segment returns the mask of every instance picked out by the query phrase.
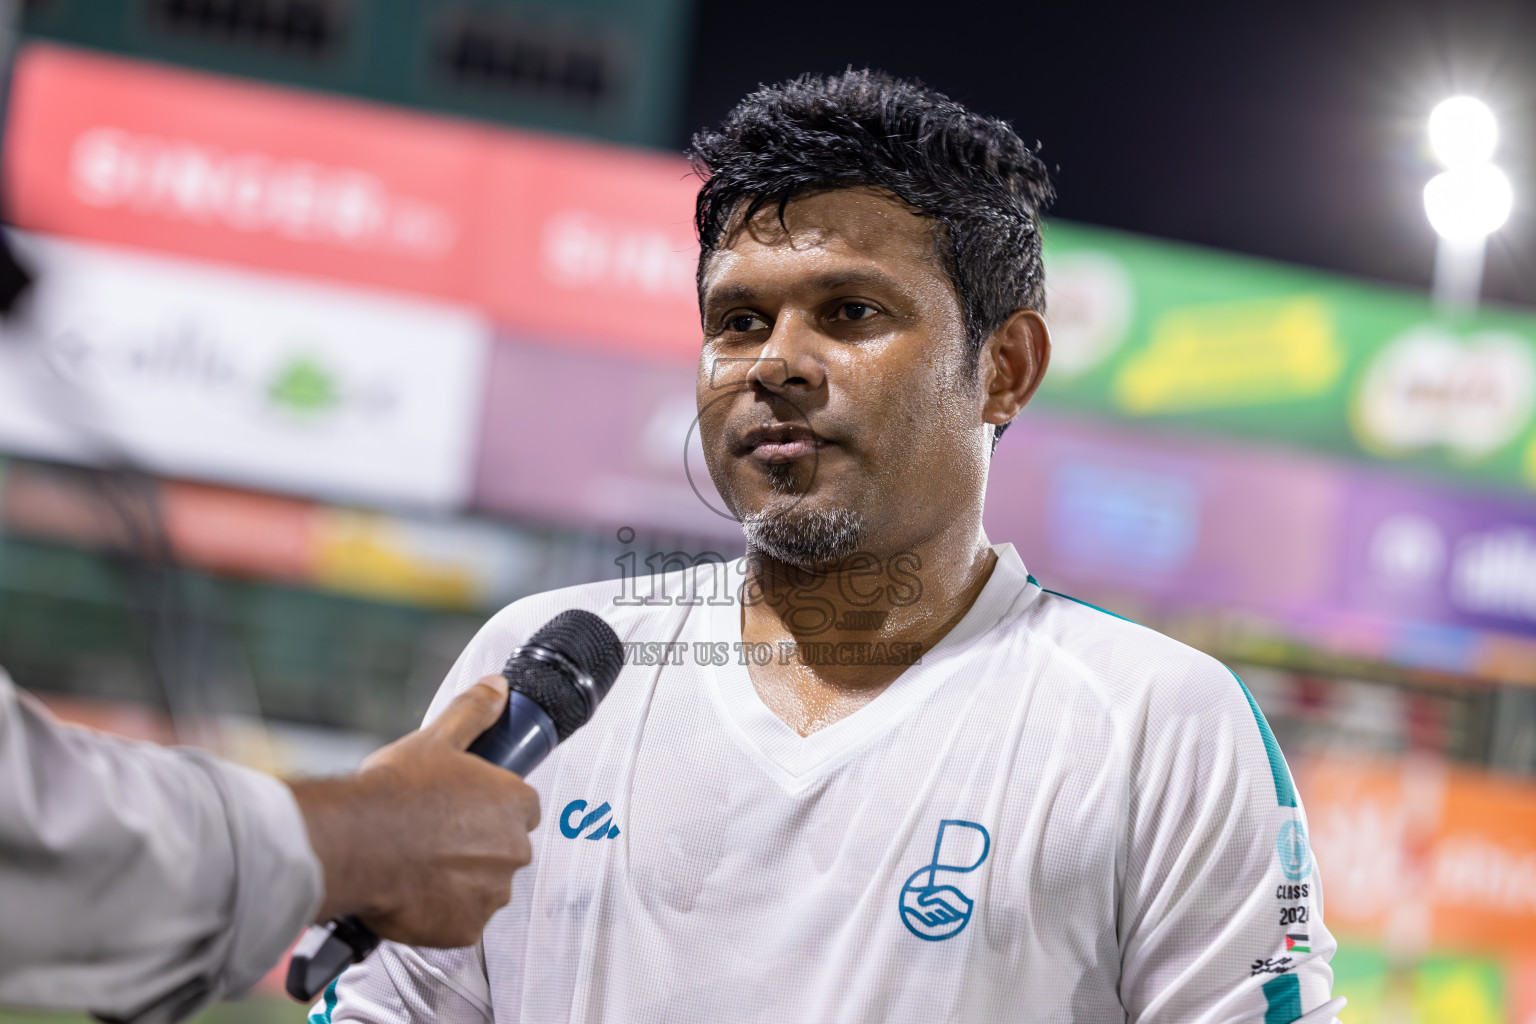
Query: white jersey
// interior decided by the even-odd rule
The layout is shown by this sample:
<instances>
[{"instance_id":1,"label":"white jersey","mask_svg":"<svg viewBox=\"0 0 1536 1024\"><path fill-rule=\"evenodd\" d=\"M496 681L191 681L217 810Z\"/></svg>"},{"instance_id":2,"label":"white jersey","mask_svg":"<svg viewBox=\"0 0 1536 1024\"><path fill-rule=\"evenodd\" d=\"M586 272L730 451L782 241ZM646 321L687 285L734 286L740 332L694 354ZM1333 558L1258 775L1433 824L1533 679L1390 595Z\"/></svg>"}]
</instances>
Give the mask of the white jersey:
<instances>
[{"instance_id":1,"label":"white jersey","mask_svg":"<svg viewBox=\"0 0 1536 1024\"><path fill-rule=\"evenodd\" d=\"M544 810L531 865L515 876L511 903L492 919L478 948L444 952L385 945L325 995L311 1020L378 1022L697 1022L1250 1022L1331 1021L1343 1000L1330 1000L1332 939L1323 926L1320 882L1308 848L1304 814L1274 737L1241 682L1217 661L1151 630L1043 589L1006 543L981 594L958 625L864 708L803 738L760 701L743 660L773 653L741 644L740 562L660 577L662 603L640 604L631 579L529 596L495 615L464 652L434 702L430 718L561 610L584 607L605 617L626 643L626 665L597 715L530 775ZM833 657L871 657L856 646L822 652ZM683 604L688 579L700 588Z\"/></svg>"}]
</instances>

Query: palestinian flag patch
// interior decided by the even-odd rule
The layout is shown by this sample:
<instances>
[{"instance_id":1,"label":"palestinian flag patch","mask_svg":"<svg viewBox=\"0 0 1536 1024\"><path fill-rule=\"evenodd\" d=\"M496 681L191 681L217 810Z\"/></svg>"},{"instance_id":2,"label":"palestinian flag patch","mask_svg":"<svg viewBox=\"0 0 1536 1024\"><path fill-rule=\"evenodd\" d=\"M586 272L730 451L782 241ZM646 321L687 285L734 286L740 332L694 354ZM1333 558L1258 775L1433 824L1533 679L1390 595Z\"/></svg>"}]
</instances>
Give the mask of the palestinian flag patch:
<instances>
[{"instance_id":1,"label":"palestinian flag patch","mask_svg":"<svg viewBox=\"0 0 1536 1024\"><path fill-rule=\"evenodd\" d=\"M1285 937L1285 948L1287 952L1293 952L1310 953L1309 935L1304 933L1302 934L1287 934Z\"/></svg>"}]
</instances>

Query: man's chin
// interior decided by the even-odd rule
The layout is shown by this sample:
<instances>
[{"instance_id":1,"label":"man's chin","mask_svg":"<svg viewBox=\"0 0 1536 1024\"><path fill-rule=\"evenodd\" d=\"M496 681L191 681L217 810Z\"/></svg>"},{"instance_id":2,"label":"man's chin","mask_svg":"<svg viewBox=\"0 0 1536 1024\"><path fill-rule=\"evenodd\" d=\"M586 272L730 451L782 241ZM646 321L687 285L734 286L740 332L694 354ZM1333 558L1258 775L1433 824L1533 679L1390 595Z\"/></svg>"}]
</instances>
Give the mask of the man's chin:
<instances>
[{"instance_id":1,"label":"man's chin","mask_svg":"<svg viewBox=\"0 0 1536 1024\"><path fill-rule=\"evenodd\" d=\"M807 570L819 569L835 564L858 551L864 532L864 520L860 513L848 507L825 507L791 499L788 503L775 501L762 510L747 514L740 519L749 548L785 563Z\"/></svg>"}]
</instances>

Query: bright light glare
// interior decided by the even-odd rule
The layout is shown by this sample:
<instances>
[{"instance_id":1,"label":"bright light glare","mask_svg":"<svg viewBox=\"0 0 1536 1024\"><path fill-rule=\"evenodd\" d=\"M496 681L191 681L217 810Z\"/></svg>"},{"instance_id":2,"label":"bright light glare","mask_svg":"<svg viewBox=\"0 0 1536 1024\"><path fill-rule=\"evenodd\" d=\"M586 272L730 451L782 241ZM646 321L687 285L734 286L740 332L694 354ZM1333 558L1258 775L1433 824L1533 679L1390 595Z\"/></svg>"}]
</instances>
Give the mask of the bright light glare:
<instances>
[{"instance_id":1,"label":"bright light glare","mask_svg":"<svg viewBox=\"0 0 1536 1024\"><path fill-rule=\"evenodd\" d=\"M1474 97L1462 95L1444 100L1433 109L1428 120L1428 134L1431 147L1437 159L1448 169L1489 162L1498 142L1498 125L1494 114L1486 104Z\"/></svg>"},{"instance_id":2,"label":"bright light glare","mask_svg":"<svg viewBox=\"0 0 1536 1024\"><path fill-rule=\"evenodd\" d=\"M1445 171L1429 181L1424 190L1424 203L1427 216L1434 230L1448 242L1466 245L1479 243L1508 220L1513 204L1512 186L1506 175L1494 165L1484 163Z\"/></svg>"}]
</instances>

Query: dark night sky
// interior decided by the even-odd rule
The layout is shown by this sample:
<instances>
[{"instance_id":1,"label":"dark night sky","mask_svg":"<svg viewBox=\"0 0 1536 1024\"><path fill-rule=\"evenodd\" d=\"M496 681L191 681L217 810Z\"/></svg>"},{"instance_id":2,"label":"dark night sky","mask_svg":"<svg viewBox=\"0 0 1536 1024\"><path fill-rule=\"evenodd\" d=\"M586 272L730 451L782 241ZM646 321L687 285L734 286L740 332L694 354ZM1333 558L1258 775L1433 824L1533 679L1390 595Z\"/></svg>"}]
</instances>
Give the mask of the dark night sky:
<instances>
[{"instance_id":1,"label":"dark night sky","mask_svg":"<svg viewBox=\"0 0 1536 1024\"><path fill-rule=\"evenodd\" d=\"M1435 101L1459 91L1482 95L1501 117L1502 140L1496 159L1516 184L1516 213L1491 245L1485 296L1536 307L1536 0L1360 0L1230 3L1170 10L1168 4L1041 4L935 0L926 4L789 0L700 0L684 125L714 122L751 87L798 73L868 65L916 77L980 111L1007 118L1027 140L1038 140L1057 181L1056 216L1427 288L1435 241L1422 209L1421 187L1437 170L1423 149L1423 122Z\"/></svg>"}]
</instances>

